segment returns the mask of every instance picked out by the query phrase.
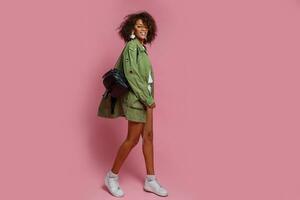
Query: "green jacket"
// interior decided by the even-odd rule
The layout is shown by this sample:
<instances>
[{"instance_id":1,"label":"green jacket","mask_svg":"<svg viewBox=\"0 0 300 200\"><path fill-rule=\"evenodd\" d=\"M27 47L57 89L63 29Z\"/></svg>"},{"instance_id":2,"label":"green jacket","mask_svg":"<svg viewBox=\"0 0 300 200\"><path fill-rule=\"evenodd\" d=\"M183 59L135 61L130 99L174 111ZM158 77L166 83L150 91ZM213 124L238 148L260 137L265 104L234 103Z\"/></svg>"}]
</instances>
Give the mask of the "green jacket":
<instances>
[{"instance_id":1,"label":"green jacket","mask_svg":"<svg viewBox=\"0 0 300 200\"><path fill-rule=\"evenodd\" d=\"M145 116L140 115L145 115L146 107L151 105L154 101L154 75L150 61L148 56L147 49L141 44L137 38L136 38L126 43L126 44L114 67L122 70L132 90L127 93L118 99L115 105L113 115L110 111L111 107L111 96L108 94L105 99L105 95L103 93L99 106L97 115L101 117L110 118L114 118L124 116L129 119L138 119L135 121L145 121ZM152 78L153 82L151 84L151 93L148 89L148 81L149 73L151 73Z\"/></svg>"}]
</instances>

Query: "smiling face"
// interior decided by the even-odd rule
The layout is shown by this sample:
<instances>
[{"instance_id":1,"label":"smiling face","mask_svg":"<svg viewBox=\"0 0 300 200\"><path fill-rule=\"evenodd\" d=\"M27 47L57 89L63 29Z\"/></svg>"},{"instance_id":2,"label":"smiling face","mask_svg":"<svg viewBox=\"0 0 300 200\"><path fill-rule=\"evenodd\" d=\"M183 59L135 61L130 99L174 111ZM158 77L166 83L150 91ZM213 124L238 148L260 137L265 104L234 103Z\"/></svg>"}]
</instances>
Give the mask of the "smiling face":
<instances>
[{"instance_id":1,"label":"smiling face","mask_svg":"<svg viewBox=\"0 0 300 200\"><path fill-rule=\"evenodd\" d=\"M138 19L135 24L134 29L134 33L137 38L141 41L143 41L147 38L148 28L143 22L141 19Z\"/></svg>"}]
</instances>

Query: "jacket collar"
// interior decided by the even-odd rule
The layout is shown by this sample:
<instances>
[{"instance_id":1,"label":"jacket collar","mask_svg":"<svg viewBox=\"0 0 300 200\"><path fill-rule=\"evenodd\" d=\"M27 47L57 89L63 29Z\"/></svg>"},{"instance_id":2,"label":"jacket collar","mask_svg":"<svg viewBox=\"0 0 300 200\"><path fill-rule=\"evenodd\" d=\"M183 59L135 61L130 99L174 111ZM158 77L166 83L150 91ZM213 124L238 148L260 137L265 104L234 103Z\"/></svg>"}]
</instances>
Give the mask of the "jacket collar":
<instances>
[{"instance_id":1,"label":"jacket collar","mask_svg":"<svg viewBox=\"0 0 300 200\"><path fill-rule=\"evenodd\" d=\"M147 50L147 49L145 45L141 44L141 42L136 38L134 38L134 39L137 44L138 48L140 51L145 51L148 55Z\"/></svg>"}]
</instances>

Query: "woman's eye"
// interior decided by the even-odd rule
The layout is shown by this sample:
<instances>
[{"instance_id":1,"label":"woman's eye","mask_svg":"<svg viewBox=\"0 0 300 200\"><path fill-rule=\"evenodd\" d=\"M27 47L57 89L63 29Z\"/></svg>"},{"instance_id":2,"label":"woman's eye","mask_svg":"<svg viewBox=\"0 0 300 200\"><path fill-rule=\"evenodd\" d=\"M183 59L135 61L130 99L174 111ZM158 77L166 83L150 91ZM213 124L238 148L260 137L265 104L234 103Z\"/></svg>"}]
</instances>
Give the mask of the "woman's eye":
<instances>
[{"instance_id":1,"label":"woman's eye","mask_svg":"<svg viewBox=\"0 0 300 200\"><path fill-rule=\"evenodd\" d=\"M148 27L146 27L136 26L139 28L143 28L148 29Z\"/></svg>"}]
</instances>

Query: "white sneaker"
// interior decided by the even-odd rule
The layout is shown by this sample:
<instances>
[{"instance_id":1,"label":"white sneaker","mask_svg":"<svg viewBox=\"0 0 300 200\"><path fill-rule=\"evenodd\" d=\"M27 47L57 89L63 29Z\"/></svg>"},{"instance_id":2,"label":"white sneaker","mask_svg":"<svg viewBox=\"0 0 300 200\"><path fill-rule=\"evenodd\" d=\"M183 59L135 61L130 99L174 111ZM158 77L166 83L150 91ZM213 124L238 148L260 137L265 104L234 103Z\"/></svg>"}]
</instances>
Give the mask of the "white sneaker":
<instances>
[{"instance_id":1,"label":"white sneaker","mask_svg":"<svg viewBox=\"0 0 300 200\"><path fill-rule=\"evenodd\" d=\"M108 172L105 177L105 184L110 192L113 196L120 197L124 196L124 192L123 191L119 185L118 179L119 181L119 176L115 177L109 177L109 172Z\"/></svg>"},{"instance_id":2,"label":"white sneaker","mask_svg":"<svg viewBox=\"0 0 300 200\"><path fill-rule=\"evenodd\" d=\"M160 196L168 196L168 193L166 189L164 188L159 184L157 179L155 177L153 180L149 181L146 179L145 178L144 189L145 191L154 193Z\"/></svg>"}]
</instances>

